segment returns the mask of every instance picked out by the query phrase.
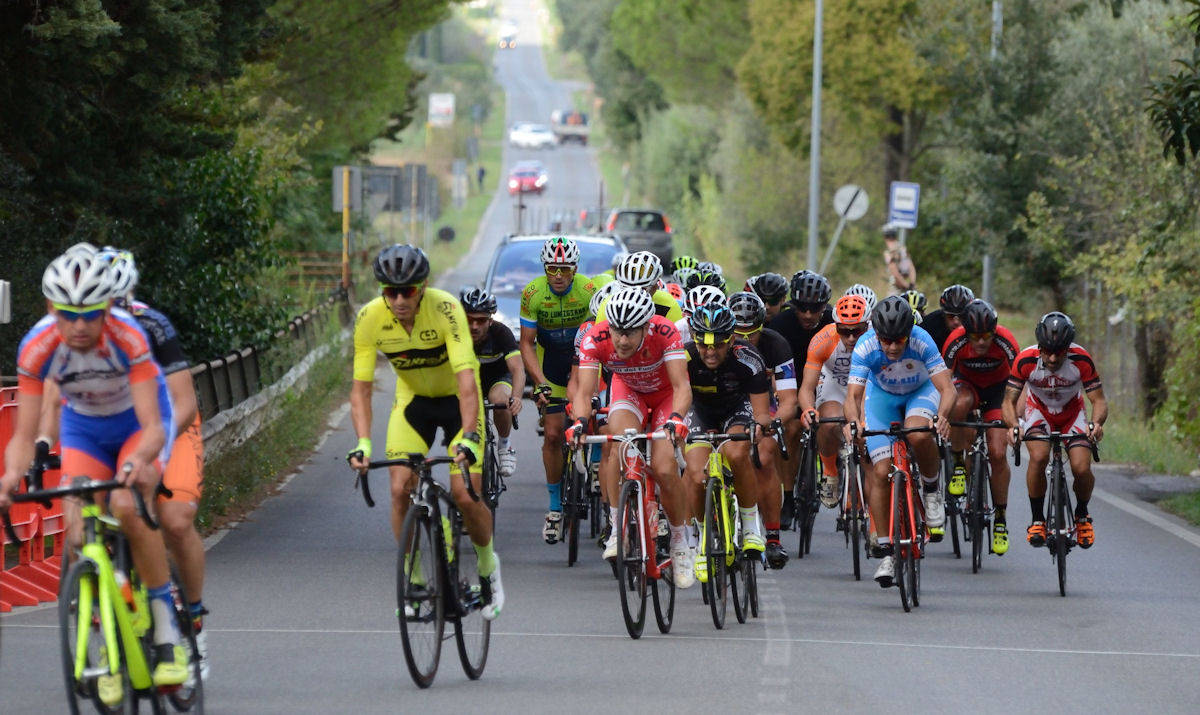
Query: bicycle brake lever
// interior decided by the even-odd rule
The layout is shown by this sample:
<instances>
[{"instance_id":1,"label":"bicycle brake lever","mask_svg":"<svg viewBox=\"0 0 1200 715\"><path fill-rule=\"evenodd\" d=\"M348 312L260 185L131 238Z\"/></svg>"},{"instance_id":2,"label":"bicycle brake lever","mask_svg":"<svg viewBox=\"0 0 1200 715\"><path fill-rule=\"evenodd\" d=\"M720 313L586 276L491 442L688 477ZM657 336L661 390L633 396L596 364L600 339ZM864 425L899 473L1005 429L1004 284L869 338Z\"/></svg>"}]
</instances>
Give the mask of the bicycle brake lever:
<instances>
[{"instance_id":1,"label":"bicycle brake lever","mask_svg":"<svg viewBox=\"0 0 1200 715\"><path fill-rule=\"evenodd\" d=\"M159 524L150 514L146 503L140 491L136 488L130 489L133 493L138 514L146 525L152 530L159 530Z\"/></svg>"},{"instance_id":2,"label":"bicycle brake lever","mask_svg":"<svg viewBox=\"0 0 1200 715\"><path fill-rule=\"evenodd\" d=\"M478 502L480 501L480 497L476 492L474 488L468 466L462 466L461 471L462 477L465 483L466 489L469 495L473 501Z\"/></svg>"},{"instance_id":3,"label":"bicycle brake lever","mask_svg":"<svg viewBox=\"0 0 1200 715\"><path fill-rule=\"evenodd\" d=\"M1019 430L1018 428L1014 427L1012 431L1014 442L1013 441L1014 460L1015 466L1021 466L1021 446Z\"/></svg>"}]
</instances>

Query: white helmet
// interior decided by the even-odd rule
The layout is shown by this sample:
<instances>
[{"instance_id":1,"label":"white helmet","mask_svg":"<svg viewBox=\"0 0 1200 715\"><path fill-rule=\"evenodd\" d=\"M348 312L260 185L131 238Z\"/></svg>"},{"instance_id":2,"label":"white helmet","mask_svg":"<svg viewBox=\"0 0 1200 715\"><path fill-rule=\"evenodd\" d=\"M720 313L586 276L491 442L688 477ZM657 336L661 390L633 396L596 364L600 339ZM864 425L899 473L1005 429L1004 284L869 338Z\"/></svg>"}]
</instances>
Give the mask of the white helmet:
<instances>
[{"instance_id":1,"label":"white helmet","mask_svg":"<svg viewBox=\"0 0 1200 715\"><path fill-rule=\"evenodd\" d=\"M108 261L101 258L94 252L72 249L52 261L43 274L42 289L44 296L53 302L73 306L88 306L103 303L112 296L113 282Z\"/></svg>"},{"instance_id":2,"label":"white helmet","mask_svg":"<svg viewBox=\"0 0 1200 715\"><path fill-rule=\"evenodd\" d=\"M544 264L563 265L574 265L578 264L580 253L578 246L573 239L565 237L554 237L547 240L542 247L541 260Z\"/></svg>"},{"instance_id":3,"label":"white helmet","mask_svg":"<svg viewBox=\"0 0 1200 715\"><path fill-rule=\"evenodd\" d=\"M674 272L673 277L673 281L679 285L686 288L689 277L690 277L700 274L697 269L689 267L681 267Z\"/></svg>"},{"instance_id":4,"label":"white helmet","mask_svg":"<svg viewBox=\"0 0 1200 715\"><path fill-rule=\"evenodd\" d=\"M863 284L855 284L846 290L843 295L855 295L863 297L867 304L867 313L870 314L874 309L877 303L877 297L875 292L869 287Z\"/></svg>"},{"instance_id":5,"label":"white helmet","mask_svg":"<svg viewBox=\"0 0 1200 715\"><path fill-rule=\"evenodd\" d=\"M661 276L663 271L660 259L653 253L646 251L639 251L628 256L615 270L616 279L627 286L631 286L645 289L654 287Z\"/></svg>"},{"instance_id":6,"label":"white helmet","mask_svg":"<svg viewBox=\"0 0 1200 715\"><path fill-rule=\"evenodd\" d=\"M623 286L612 295L606 306L606 317L611 327L618 329L628 330L644 326L649 323L655 314L655 305L650 295L642 288Z\"/></svg>"},{"instance_id":7,"label":"white helmet","mask_svg":"<svg viewBox=\"0 0 1200 715\"><path fill-rule=\"evenodd\" d=\"M724 293L716 287L704 284L697 286L687 292L683 306L683 310L688 313L693 313L699 308L703 306L715 303L719 303L723 305L727 305L727 299Z\"/></svg>"},{"instance_id":8,"label":"white helmet","mask_svg":"<svg viewBox=\"0 0 1200 715\"><path fill-rule=\"evenodd\" d=\"M113 281L112 293L114 297L122 298L132 293L137 285L139 275L132 252L106 246L97 256L102 260L108 260L110 273Z\"/></svg>"},{"instance_id":9,"label":"white helmet","mask_svg":"<svg viewBox=\"0 0 1200 715\"><path fill-rule=\"evenodd\" d=\"M92 244L87 242L80 242L73 245L64 251L64 255L77 252L81 252L93 255L100 252L98 248Z\"/></svg>"},{"instance_id":10,"label":"white helmet","mask_svg":"<svg viewBox=\"0 0 1200 715\"><path fill-rule=\"evenodd\" d=\"M596 290L593 294L589 304L589 309L590 313L593 317L598 315L601 305L606 298L623 286L615 281L610 281Z\"/></svg>"}]
</instances>

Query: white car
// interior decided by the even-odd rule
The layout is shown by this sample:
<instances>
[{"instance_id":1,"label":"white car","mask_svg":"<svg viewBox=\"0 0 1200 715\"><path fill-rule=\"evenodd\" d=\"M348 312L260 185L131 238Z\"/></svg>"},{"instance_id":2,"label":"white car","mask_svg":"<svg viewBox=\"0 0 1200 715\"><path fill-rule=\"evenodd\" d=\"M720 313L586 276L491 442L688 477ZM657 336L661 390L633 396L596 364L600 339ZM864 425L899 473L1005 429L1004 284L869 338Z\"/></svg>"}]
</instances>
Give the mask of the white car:
<instances>
[{"instance_id":1,"label":"white car","mask_svg":"<svg viewBox=\"0 0 1200 715\"><path fill-rule=\"evenodd\" d=\"M511 128L509 134L509 141L512 146L537 149L555 147L558 143L557 137L547 125L531 123L518 123Z\"/></svg>"}]
</instances>

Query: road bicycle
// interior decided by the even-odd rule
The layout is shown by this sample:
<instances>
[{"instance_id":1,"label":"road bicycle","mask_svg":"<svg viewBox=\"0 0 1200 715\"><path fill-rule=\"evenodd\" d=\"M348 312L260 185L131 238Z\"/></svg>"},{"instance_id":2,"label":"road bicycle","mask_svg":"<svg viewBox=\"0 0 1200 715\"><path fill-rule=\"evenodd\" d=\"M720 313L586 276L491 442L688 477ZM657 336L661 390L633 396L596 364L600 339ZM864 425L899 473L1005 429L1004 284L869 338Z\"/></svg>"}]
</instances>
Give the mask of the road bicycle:
<instances>
[{"instance_id":1,"label":"road bicycle","mask_svg":"<svg viewBox=\"0 0 1200 715\"><path fill-rule=\"evenodd\" d=\"M462 515L447 489L434 479L432 471L435 466L454 463L454 457L411 453L407 457L372 461L367 469L400 466L411 468L417 475L417 486L411 493L411 503L401 526L397 568L397 616L408 672L418 687L429 688L437 672L447 619L453 623L455 640L462 668L470 680L480 679L486 665L490 642L490 621L483 618L482 609L492 600L488 580L479 576L476 554L465 529ZM367 505L374 506L366 471L357 476ZM460 472L471 500L481 501L465 468Z\"/></svg>"},{"instance_id":2,"label":"road bicycle","mask_svg":"<svg viewBox=\"0 0 1200 715\"><path fill-rule=\"evenodd\" d=\"M500 496L507 488L503 475L500 471L497 454L497 437L494 420L489 413L486 425L486 436L484 450L484 459L482 465L482 477L481 488L483 499L491 511L494 519ZM484 408L487 413L510 409L507 405L493 403L484 401ZM512 427L515 431L518 427L517 416L512 416Z\"/></svg>"},{"instance_id":3,"label":"road bicycle","mask_svg":"<svg viewBox=\"0 0 1200 715\"><path fill-rule=\"evenodd\" d=\"M820 455L817 450L817 431L821 424L845 424L845 419L840 417L822 418L818 419L815 412L810 412L810 427L802 433L799 472L794 485L794 499L796 519L796 526L799 536L797 558L802 558L811 551L812 534L816 516L821 506L819 491L819 479L823 472Z\"/></svg>"},{"instance_id":4,"label":"road bicycle","mask_svg":"<svg viewBox=\"0 0 1200 715\"><path fill-rule=\"evenodd\" d=\"M858 449L852 445L843 443L839 448L838 463L842 488L836 529L844 533L847 548L852 552L852 569L855 580L861 580L861 560L864 555L868 555L869 513L865 499L864 482L864 468L861 461Z\"/></svg>"},{"instance_id":5,"label":"road bicycle","mask_svg":"<svg viewBox=\"0 0 1200 715\"><path fill-rule=\"evenodd\" d=\"M1021 441L1028 442L1037 441L1048 442L1052 448L1046 476L1047 488L1046 545L1056 566L1060 596L1065 597L1066 593L1067 572L1066 567L1067 555L1078 542L1070 491L1067 486L1066 474L1064 464L1064 444L1080 436L1051 432L1047 434L1025 434ZM1100 462L1098 447L1095 442L1088 440L1094 462ZM1019 445L1014 445L1015 461L1020 466ZM1094 427L1089 422L1089 433ZM1018 435L1014 428L1014 436Z\"/></svg>"},{"instance_id":6,"label":"road bicycle","mask_svg":"<svg viewBox=\"0 0 1200 715\"><path fill-rule=\"evenodd\" d=\"M601 445L578 446L567 444L562 481L563 529L563 539L568 545L568 567L577 562L581 523L585 520L589 523L589 538L594 539L602 533L607 517L607 511L603 505L600 486ZM593 397L593 412L588 425L588 432L594 434L599 431L598 417L607 414L607 408L599 408L598 398ZM598 544L603 547L603 538Z\"/></svg>"},{"instance_id":7,"label":"road bicycle","mask_svg":"<svg viewBox=\"0 0 1200 715\"><path fill-rule=\"evenodd\" d=\"M901 422L892 422L887 430L865 430L861 432L862 437L887 436L898 438L892 443L892 467L888 477L891 485L889 534L893 545L896 572L894 581L898 588L905 613L920 605L921 565L925 545L930 541L930 534L926 524L921 489L921 481L916 463L910 459L910 447L906 438L910 433L935 432L934 427L903 427ZM857 425L852 425L852 434L857 440Z\"/></svg>"},{"instance_id":8,"label":"road bicycle","mask_svg":"<svg viewBox=\"0 0 1200 715\"><path fill-rule=\"evenodd\" d=\"M971 558L972 572L977 573L981 567L985 548L991 553L992 524L993 510L990 503L990 465L988 453L987 429L1007 428L1002 421L981 421L978 417L978 412L974 412L970 421L950 421L951 426L976 430L967 455L967 486L964 505L962 497L955 498L956 513L963 523L964 538L971 543ZM951 521L952 537L957 540L957 525L948 510L946 518Z\"/></svg>"},{"instance_id":9,"label":"road bicycle","mask_svg":"<svg viewBox=\"0 0 1200 715\"><path fill-rule=\"evenodd\" d=\"M660 535L658 526L660 509L653 484L649 477L645 444L651 440L669 439L667 432L660 430L644 434L630 429L618 435L589 435L579 439L582 444L618 443L620 448L621 482L617 504L618 522L612 526L617 530L617 554L615 563L622 612L627 631L633 640L641 637L645 623L647 594L652 597L657 625L661 633L668 633L672 624L675 601L675 588L670 550L669 534ZM676 460L682 470L683 459L680 450L676 447Z\"/></svg>"},{"instance_id":10,"label":"road bicycle","mask_svg":"<svg viewBox=\"0 0 1200 715\"><path fill-rule=\"evenodd\" d=\"M204 699L200 660L187 599L178 580L172 573L171 586L175 616L188 659L189 679L181 686L154 687L152 675L155 666L152 617L147 589L133 565L130 546L116 519L106 514L95 495L125 487L115 480L92 480L82 476L72 479L69 486L42 489L42 469L58 468L54 461L37 466L26 475L27 492L13 495L13 502L39 502L48 507L52 498L85 497L80 512L83 536L81 547L60 582L58 604L62 666L69 710L74 715L80 712L80 702L90 702L99 713L136 713L141 700L149 700L153 713L167 712L167 705L179 712L204 713ZM131 488L140 518L152 529L158 528L139 491ZM3 522L10 539L16 541L16 535L6 514Z\"/></svg>"}]
</instances>

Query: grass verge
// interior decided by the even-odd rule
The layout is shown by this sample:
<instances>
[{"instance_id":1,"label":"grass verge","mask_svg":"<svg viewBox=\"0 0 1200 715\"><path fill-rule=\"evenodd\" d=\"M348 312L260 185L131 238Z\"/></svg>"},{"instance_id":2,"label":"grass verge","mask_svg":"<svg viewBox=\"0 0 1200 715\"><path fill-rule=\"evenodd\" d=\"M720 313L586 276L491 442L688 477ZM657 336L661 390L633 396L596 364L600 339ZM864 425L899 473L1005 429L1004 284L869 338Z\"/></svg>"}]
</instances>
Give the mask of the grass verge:
<instances>
[{"instance_id":1,"label":"grass verge","mask_svg":"<svg viewBox=\"0 0 1200 715\"><path fill-rule=\"evenodd\" d=\"M1195 525L1200 525L1200 491L1176 495L1160 501L1158 505L1167 511L1183 518Z\"/></svg>"},{"instance_id":2,"label":"grass verge","mask_svg":"<svg viewBox=\"0 0 1200 715\"><path fill-rule=\"evenodd\" d=\"M1102 443L1102 456L1106 462L1125 463L1134 463L1153 473L1159 474L1188 475L1197 465L1195 455L1182 444L1172 439L1168 431L1158 427L1154 421L1148 423L1131 415L1116 413L1106 422L1104 439Z\"/></svg>"}]
</instances>

